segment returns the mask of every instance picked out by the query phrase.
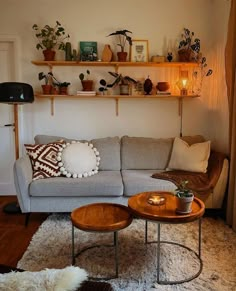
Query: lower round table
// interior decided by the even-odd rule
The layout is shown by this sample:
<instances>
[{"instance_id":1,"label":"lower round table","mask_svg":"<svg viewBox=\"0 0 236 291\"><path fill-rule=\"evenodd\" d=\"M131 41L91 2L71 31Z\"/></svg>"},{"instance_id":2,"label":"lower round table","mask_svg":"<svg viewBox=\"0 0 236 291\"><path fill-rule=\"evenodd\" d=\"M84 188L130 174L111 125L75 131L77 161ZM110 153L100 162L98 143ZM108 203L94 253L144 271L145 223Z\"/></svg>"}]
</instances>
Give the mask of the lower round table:
<instances>
[{"instance_id":1,"label":"lower round table","mask_svg":"<svg viewBox=\"0 0 236 291\"><path fill-rule=\"evenodd\" d=\"M108 246L113 246L115 249L115 274L113 277L105 278L97 278L95 279L109 280L107 279L117 278L119 274L118 267L119 267L118 244L118 231L125 228L131 224L132 220L132 216L128 208L128 207L122 205L110 203L96 203L92 204L86 205L76 209L71 213L72 231L72 265L76 264L75 263L75 259L83 252L89 249L96 247L101 247L101 245L95 245L85 248L81 250L76 254L74 249L74 227L84 231L95 232L114 232L114 241L113 245L105 245Z\"/></svg>"},{"instance_id":2,"label":"lower round table","mask_svg":"<svg viewBox=\"0 0 236 291\"><path fill-rule=\"evenodd\" d=\"M153 242L148 242L147 238L148 228L148 221L157 222L157 239L154 243L157 243L157 283L166 285L169 284L178 284L190 281L199 276L202 270L203 265L201 257L201 219L205 211L205 206L203 202L199 199L195 197L192 205L192 209L191 213L185 214L176 214L177 202L177 197L170 192L143 192L133 196L129 198L128 202L128 206L134 216L141 218L146 220L145 229L145 243L153 243ZM192 276L188 278L182 280L174 281L168 281L160 280L160 248L161 244L173 244L186 249L191 252L195 254L199 261L200 266L198 272ZM196 220L198 220L198 253L193 250L185 245L169 241L161 241L161 224L164 223L175 224L188 223ZM156 195L164 198L165 203L159 206L150 204L148 201L151 196Z\"/></svg>"}]
</instances>

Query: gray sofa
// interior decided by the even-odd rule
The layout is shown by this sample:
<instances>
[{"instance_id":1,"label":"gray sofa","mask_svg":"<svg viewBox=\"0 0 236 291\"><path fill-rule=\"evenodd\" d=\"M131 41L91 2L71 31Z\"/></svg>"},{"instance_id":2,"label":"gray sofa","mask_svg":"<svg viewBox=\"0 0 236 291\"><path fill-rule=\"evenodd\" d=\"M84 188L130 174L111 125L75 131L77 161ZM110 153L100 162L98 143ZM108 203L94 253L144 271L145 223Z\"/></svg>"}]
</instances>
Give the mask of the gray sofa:
<instances>
[{"instance_id":1,"label":"gray sofa","mask_svg":"<svg viewBox=\"0 0 236 291\"><path fill-rule=\"evenodd\" d=\"M116 137L110 137L90 140L100 153L101 160L98 174L87 178L77 179L62 177L56 177L32 181L32 167L28 155L23 156L15 162L14 169L14 178L17 196L21 209L23 213L38 212L69 212L78 207L89 203L100 202L112 202L127 205L127 201L129 197L140 192L147 191L173 191L177 188L173 183L169 181L151 178L151 174L166 170L170 157L174 138L164 138L164 139L123 136L122 138ZM221 208L227 183L228 169L228 160L225 158L220 176L211 194L206 197L197 195L205 202L207 208ZM55 136L37 135L35 138L35 143L40 144L44 144L58 140L62 138L67 141L71 141L71 139ZM203 136L191 136L182 138L190 144L204 141Z\"/></svg>"}]
</instances>

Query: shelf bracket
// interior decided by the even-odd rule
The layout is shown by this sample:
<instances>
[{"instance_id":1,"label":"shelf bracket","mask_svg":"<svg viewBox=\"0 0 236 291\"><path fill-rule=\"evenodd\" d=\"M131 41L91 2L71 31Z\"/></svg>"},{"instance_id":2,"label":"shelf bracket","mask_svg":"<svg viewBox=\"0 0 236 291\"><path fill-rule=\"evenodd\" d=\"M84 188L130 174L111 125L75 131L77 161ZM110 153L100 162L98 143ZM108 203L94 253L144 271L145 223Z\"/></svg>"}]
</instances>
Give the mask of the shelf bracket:
<instances>
[{"instance_id":1,"label":"shelf bracket","mask_svg":"<svg viewBox=\"0 0 236 291\"><path fill-rule=\"evenodd\" d=\"M120 115L119 114L119 98L115 98L116 106L116 116Z\"/></svg>"},{"instance_id":2,"label":"shelf bracket","mask_svg":"<svg viewBox=\"0 0 236 291\"><path fill-rule=\"evenodd\" d=\"M51 109L51 116L54 116L54 98L52 97L50 97L51 107L50 105Z\"/></svg>"}]
</instances>

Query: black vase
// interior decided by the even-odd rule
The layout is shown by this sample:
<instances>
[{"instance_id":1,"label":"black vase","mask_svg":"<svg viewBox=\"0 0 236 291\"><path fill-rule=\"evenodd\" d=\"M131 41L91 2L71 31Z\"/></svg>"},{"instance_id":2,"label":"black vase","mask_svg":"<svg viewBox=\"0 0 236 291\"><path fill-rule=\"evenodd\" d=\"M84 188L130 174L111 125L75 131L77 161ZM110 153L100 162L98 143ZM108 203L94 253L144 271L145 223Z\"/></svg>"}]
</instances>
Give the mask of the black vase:
<instances>
[{"instance_id":1,"label":"black vase","mask_svg":"<svg viewBox=\"0 0 236 291\"><path fill-rule=\"evenodd\" d=\"M145 95L150 95L150 94L152 90L153 84L149 77L145 80L144 85L144 87Z\"/></svg>"}]
</instances>

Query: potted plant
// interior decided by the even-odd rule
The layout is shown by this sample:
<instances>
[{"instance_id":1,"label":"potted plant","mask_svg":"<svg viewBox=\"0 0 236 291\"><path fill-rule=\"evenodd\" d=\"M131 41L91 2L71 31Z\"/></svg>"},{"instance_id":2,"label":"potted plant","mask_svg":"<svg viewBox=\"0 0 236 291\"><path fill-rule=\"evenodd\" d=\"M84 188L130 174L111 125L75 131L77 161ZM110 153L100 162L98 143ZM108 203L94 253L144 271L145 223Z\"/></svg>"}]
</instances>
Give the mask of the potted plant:
<instances>
[{"instance_id":1,"label":"potted plant","mask_svg":"<svg viewBox=\"0 0 236 291\"><path fill-rule=\"evenodd\" d=\"M197 61L199 57L200 49L200 39L198 38L194 38L194 32L191 32L189 29L185 28L181 36L183 38L182 39L179 43L178 49L179 59L180 62L188 62L192 60L195 61Z\"/></svg>"},{"instance_id":2,"label":"potted plant","mask_svg":"<svg viewBox=\"0 0 236 291\"><path fill-rule=\"evenodd\" d=\"M61 95L68 95L68 86L71 84L68 82L60 82L56 81L58 82L53 82L54 88L57 87L58 87L58 93Z\"/></svg>"},{"instance_id":3,"label":"potted plant","mask_svg":"<svg viewBox=\"0 0 236 291\"><path fill-rule=\"evenodd\" d=\"M54 60L55 56L55 51L52 49L57 48L60 50L65 50L65 45L64 41L70 37L68 33L66 36L65 30L58 21L56 21L56 25L53 27L46 25L45 26L41 28L36 24L35 23L32 27L36 32L35 36L36 36L39 42L36 44L36 48L39 49L43 49L44 59L46 61L50 61Z\"/></svg>"},{"instance_id":4,"label":"potted plant","mask_svg":"<svg viewBox=\"0 0 236 291\"><path fill-rule=\"evenodd\" d=\"M107 87L111 88L117 85L119 85L120 89L120 95L129 95L129 85L132 84L137 84L137 81L132 78L128 76L124 76L115 72L109 72L109 74L113 76L115 79L116 80L112 83L107 85Z\"/></svg>"},{"instance_id":5,"label":"potted plant","mask_svg":"<svg viewBox=\"0 0 236 291\"><path fill-rule=\"evenodd\" d=\"M184 180L185 181L181 181L179 187L175 190L175 194L177 198L177 207L176 212L182 214L187 214L191 212L192 211L191 207L194 197L194 195L192 191L187 187L188 181Z\"/></svg>"},{"instance_id":6,"label":"potted plant","mask_svg":"<svg viewBox=\"0 0 236 291\"><path fill-rule=\"evenodd\" d=\"M81 81L83 89L83 91L92 91L93 89L93 80L89 79L90 73L90 72L88 69L86 72L86 77L84 73L80 73L79 78Z\"/></svg>"},{"instance_id":7,"label":"potted plant","mask_svg":"<svg viewBox=\"0 0 236 291\"><path fill-rule=\"evenodd\" d=\"M207 66L208 66L206 61L206 57L202 57L199 61L199 65L198 67L194 69L193 74L193 93L195 94L199 94L200 96L201 92L202 86L204 78L209 76L212 75L213 71L212 69L208 69Z\"/></svg>"},{"instance_id":8,"label":"potted plant","mask_svg":"<svg viewBox=\"0 0 236 291\"><path fill-rule=\"evenodd\" d=\"M52 78L53 74L50 72L46 74L42 72L41 71L38 75L38 78L40 81L44 79L45 83L46 84L40 85L42 86L43 94L44 94L46 95L51 94L52 88Z\"/></svg>"},{"instance_id":9,"label":"potted plant","mask_svg":"<svg viewBox=\"0 0 236 291\"><path fill-rule=\"evenodd\" d=\"M101 79L99 83L100 83L101 87L99 87L99 91L103 93L104 96L104 94L108 89L108 85L105 79Z\"/></svg>"},{"instance_id":10,"label":"potted plant","mask_svg":"<svg viewBox=\"0 0 236 291\"><path fill-rule=\"evenodd\" d=\"M132 38L127 34L129 33L133 33L130 31L125 29L123 30L118 30L108 35L109 36L116 36L118 44L117 42L117 44L121 49L120 53L119 51L118 53L117 51L118 61L126 61L127 57L127 52L124 51L125 47L127 43L131 46L132 44Z\"/></svg>"}]
</instances>

